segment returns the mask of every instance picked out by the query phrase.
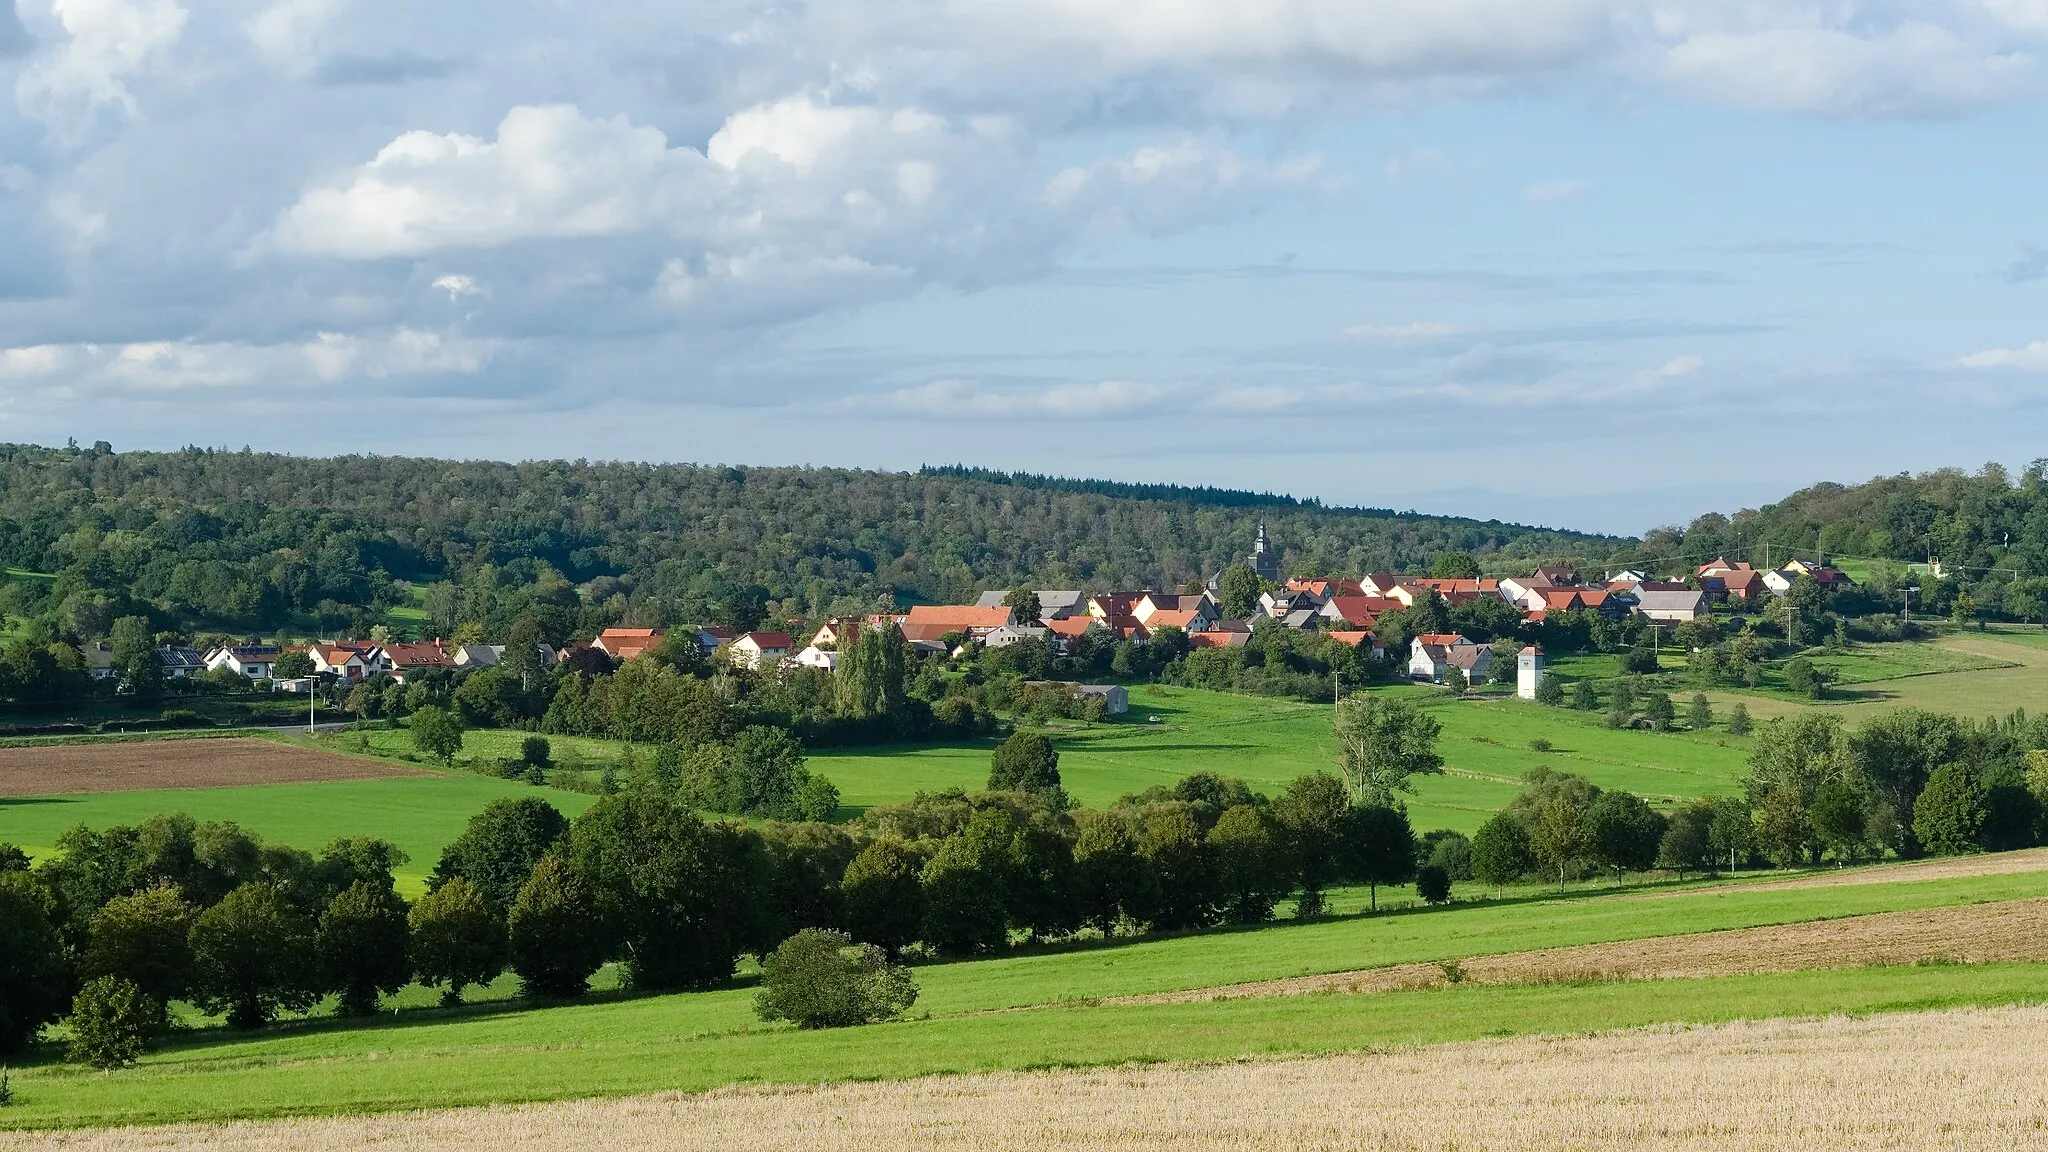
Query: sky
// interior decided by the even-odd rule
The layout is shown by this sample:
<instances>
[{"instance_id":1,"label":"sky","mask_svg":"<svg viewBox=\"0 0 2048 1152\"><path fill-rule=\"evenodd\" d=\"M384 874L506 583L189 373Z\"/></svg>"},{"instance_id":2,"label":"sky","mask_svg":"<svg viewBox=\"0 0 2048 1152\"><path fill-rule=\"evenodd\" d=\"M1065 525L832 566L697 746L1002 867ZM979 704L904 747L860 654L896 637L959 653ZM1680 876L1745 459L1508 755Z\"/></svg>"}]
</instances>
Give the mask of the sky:
<instances>
[{"instance_id":1,"label":"sky","mask_svg":"<svg viewBox=\"0 0 2048 1152\"><path fill-rule=\"evenodd\" d=\"M626 4L603 0L0 0L0 440L523 459L547 457L906 468L956 462L1067 475L1244 487L1367 505L1627 533L1767 501L1814 482L2048 456L2048 0L961 0Z\"/></svg>"}]
</instances>

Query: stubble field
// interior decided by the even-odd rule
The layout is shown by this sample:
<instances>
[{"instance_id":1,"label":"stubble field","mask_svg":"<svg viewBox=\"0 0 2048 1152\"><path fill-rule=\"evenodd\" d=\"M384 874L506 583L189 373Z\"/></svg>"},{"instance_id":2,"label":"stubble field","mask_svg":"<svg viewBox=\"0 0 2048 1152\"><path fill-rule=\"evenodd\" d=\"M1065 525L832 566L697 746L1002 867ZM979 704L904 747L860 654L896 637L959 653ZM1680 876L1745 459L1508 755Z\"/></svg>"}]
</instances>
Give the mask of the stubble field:
<instances>
[{"instance_id":1,"label":"stubble field","mask_svg":"<svg viewBox=\"0 0 2048 1152\"><path fill-rule=\"evenodd\" d=\"M1082 1072L1007 1073L809 1088L735 1088L702 1093L383 1116L1 1136L0 1149L44 1148L76 1152L194 1152L221 1149L322 1152L384 1147L421 1151L715 1149L724 1152L822 1152L841 1149L1006 1150L1384 1150L1533 1148L1723 1150L2003 1149L2040 1146L2048 1127L2048 1008L2012 1006L1881 1016L1734 1022L1704 1027L1662 1027L1591 1037L1513 1039L1294 1060L1249 1059L1203 1066L1126 1066Z\"/></svg>"}]
</instances>

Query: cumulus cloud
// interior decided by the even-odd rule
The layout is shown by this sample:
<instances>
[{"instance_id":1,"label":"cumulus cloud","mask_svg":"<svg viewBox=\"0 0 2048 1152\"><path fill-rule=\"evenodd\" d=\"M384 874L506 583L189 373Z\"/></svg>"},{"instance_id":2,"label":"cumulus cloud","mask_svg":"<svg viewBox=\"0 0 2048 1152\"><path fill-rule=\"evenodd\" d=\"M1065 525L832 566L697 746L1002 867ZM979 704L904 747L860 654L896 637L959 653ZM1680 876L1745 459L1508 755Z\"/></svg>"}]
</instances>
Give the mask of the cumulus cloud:
<instances>
[{"instance_id":1,"label":"cumulus cloud","mask_svg":"<svg viewBox=\"0 0 2048 1152\"><path fill-rule=\"evenodd\" d=\"M1960 358L1958 363L1966 367L1981 369L2013 369L2029 371L2048 371L2048 340L2032 341L2020 348L2000 348L1981 351Z\"/></svg>"},{"instance_id":2,"label":"cumulus cloud","mask_svg":"<svg viewBox=\"0 0 2048 1152\"><path fill-rule=\"evenodd\" d=\"M41 380L60 378L77 394L113 391L158 392L182 390L262 387L293 390L316 380L327 383L395 377L478 373L490 364L497 343L407 328L371 336L319 333L304 341L273 344L164 340L114 344L40 345L0 349L0 379Z\"/></svg>"},{"instance_id":3,"label":"cumulus cloud","mask_svg":"<svg viewBox=\"0 0 2048 1152\"><path fill-rule=\"evenodd\" d=\"M332 20L342 12L345 0L275 0L250 17L245 26L245 32L260 54L273 65L297 70L305 67L314 53L318 38Z\"/></svg>"},{"instance_id":4,"label":"cumulus cloud","mask_svg":"<svg viewBox=\"0 0 2048 1152\"><path fill-rule=\"evenodd\" d=\"M1151 405L1170 397L1173 390L1163 384L1113 380L1093 382L1067 382L1037 387L1020 386L994 387L967 380L945 379L896 390L881 396L848 399L846 407L864 409L877 406L905 415L940 420L996 418L1009 419L1116 419L1152 415Z\"/></svg>"},{"instance_id":5,"label":"cumulus cloud","mask_svg":"<svg viewBox=\"0 0 2048 1152\"><path fill-rule=\"evenodd\" d=\"M448 274L439 277L433 281L433 287L448 293L451 302L455 302L465 296L480 294L481 290L475 278L465 274Z\"/></svg>"},{"instance_id":6,"label":"cumulus cloud","mask_svg":"<svg viewBox=\"0 0 2048 1152\"><path fill-rule=\"evenodd\" d=\"M1351 338L1401 344L1414 343L1440 339L1457 333L1459 329L1454 325L1442 322L1411 322L1405 324L1383 325L1354 325L1343 330L1344 335Z\"/></svg>"},{"instance_id":7,"label":"cumulus cloud","mask_svg":"<svg viewBox=\"0 0 2048 1152\"><path fill-rule=\"evenodd\" d=\"M132 114L136 103L125 81L165 55L181 36L189 13L173 0L49 0L49 14L63 30L64 38L32 62L16 80L16 100L24 112L66 132L76 132L98 107L113 104Z\"/></svg>"},{"instance_id":8,"label":"cumulus cloud","mask_svg":"<svg viewBox=\"0 0 2048 1152\"><path fill-rule=\"evenodd\" d=\"M1690 375L1704 367L1705 361L1699 355L1685 354L1671 359L1657 370L1657 375L1664 378L1675 378Z\"/></svg>"}]
</instances>

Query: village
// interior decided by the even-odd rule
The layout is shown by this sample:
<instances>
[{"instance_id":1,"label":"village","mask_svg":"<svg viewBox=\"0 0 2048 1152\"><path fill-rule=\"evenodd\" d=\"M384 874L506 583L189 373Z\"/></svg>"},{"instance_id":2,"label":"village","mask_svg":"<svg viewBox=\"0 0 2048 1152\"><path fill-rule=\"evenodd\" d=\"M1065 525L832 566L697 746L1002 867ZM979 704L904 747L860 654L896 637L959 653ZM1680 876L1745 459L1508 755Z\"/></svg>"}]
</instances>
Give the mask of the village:
<instances>
[{"instance_id":1,"label":"village","mask_svg":"<svg viewBox=\"0 0 2048 1152\"><path fill-rule=\"evenodd\" d=\"M1142 646L1174 629L1188 651L1245 646L1260 625L1320 635L1378 661L1403 660L1395 673L1417 682L1513 685L1517 695L1534 700L1544 672L1540 645L1511 645L1507 652L1457 631L1413 634L1402 653L1389 654L1375 630L1381 616L1439 602L1448 607L1488 600L1504 603L1527 626L1567 612L1674 627L1710 614L1717 607L1752 610L1789 593L1803 576L1829 592L1850 586L1850 578L1833 566L1796 559L1766 571L1722 556L1665 579L1631 568L1589 580L1572 566L1541 565L1525 576L1440 577L1378 572L1355 577L1284 577L1276 551L1261 525L1243 561L1189 592L988 589L972 604L915 605L902 612L829 619L811 630L739 630L710 625L681 629L617 626L560 647L536 645L537 665L570 664L601 672L665 645L678 630L704 660L757 671L793 668L833 669L843 644L861 628L894 628L915 657L955 657L1037 640L1064 654L1086 637ZM305 692L320 682L354 684L379 674L399 681L425 670L465 671L498 666L506 658L503 644L343 639L303 645L225 644L206 652L175 646L157 649L167 679L222 672L284 692ZM111 655L101 643L85 651L88 670L97 679L117 675ZM1072 692L1102 694L1111 715L1124 709L1123 694L1099 685L1068 684ZM1246 611L1225 610L1233 591Z\"/></svg>"}]
</instances>

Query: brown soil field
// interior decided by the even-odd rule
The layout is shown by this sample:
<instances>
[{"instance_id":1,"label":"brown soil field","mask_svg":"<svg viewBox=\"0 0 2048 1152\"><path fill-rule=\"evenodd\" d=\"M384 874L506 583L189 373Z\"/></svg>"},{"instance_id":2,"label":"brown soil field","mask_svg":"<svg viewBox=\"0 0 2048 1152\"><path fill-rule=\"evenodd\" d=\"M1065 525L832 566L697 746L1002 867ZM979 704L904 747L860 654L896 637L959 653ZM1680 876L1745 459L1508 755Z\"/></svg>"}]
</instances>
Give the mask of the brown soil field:
<instances>
[{"instance_id":1,"label":"brown soil field","mask_svg":"<svg viewBox=\"0 0 2048 1152\"><path fill-rule=\"evenodd\" d=\"M1473 957L1459 960L1462 981L1494 984L1621 979L1670 979L1936 961L1975 963L2003 961L2048 961L2048 898L1895 912L1803 923ZM1439 964L1408 964L1372 969L1123 998L1113 1003L1197 1002L1225 997L1377 992L1442 984L1447 975Z\"/></svg>"},{"instance_id":2,"label":"brown soil field","mask_svg":"<svg viewBox=\"0 0 2048 1152\"><path fill-rule=\"evenodd\" d=\"M1726 889L1747 891L1813 888L1884 883L1897 883L1979 876L2048 871L2048 848L2031 849L1969 856L1947 857L1846 869L1837 872L1780 880L1726 885ZM1699 895L1697 889L1677 892L1644 893L1636 899L1669 899Z\"/></svg>"},{"instance_id":3,"label":"brown soil field","mask_svg":"<svg viewBox=\"0 0 2048 1152\"><path fill-rule=\"evenodd\" d=\"M1516 1039L1299 1060L953 1077L795 1089L727 1089L710 1093L392 1115L0 1136L0 1149L53 1149L68 1152L356 1152L360 1149L497 1152L678 1149L732 1152L927 1150L931 1152L1157 1152L1546 1149L1781 1150L1835 1152L1887 1149L2007 1149L2048 1145L2048 1007L2019 1007L1851 1018L1746 1022L1711 1027L1650 1029L1579 1038Z\"/></svg>"},{"instance_id":4,"label":"brown soil field","mask_svg":"<svg viewBox=\"0 0 2048 1152\"><path fill-rule=\"evenodd\" d=\"M0 748L0 796L18 797L151 789L182 789L369 779L427 774L416 768L261 739L224 738L220 739L182 739Z\"/></svg>"}]
</instances>

